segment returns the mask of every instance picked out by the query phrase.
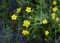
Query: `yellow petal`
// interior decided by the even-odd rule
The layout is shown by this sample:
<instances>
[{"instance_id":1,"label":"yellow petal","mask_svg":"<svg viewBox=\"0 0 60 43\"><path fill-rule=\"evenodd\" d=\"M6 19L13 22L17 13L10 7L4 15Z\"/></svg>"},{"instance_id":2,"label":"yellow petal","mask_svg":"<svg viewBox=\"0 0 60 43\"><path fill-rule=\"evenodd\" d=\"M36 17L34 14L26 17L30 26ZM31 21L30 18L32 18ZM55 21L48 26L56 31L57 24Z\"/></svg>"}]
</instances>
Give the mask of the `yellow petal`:
<instances>
[{"instance_id":1,"label":"yellow petal","mask_svg":"<svg viewBox=\"0 0 60 43\"><path fill-rule=\"evenodd\" d=\"M57 16L55 21L58 22L59 20L59 18Z\"/></svg>"},{"instance_id":2,"label":"yellow petal","mask_svg":"<svg viewBox=\"0 0 60 43\"><path fill-rule=\"evenodd\" d=\"M54 7L53 10L55 13L58 9L58 7Z\"/></svg>"},{"instance_id":3,"label":"yellow petal","mask_svg":"<svg viewBox=\"0 0 60 43\"><path fill-rule=\"evenodd\" d=\"M25 26L28 27L28 25Z\"/></svg>"},{"instance_id":4,"label":"yellow petal","mask_svg":"<svg viewBox=\"0 0 60 43\"><path fill-rule=\"evenodd\" d=\"M58 3L55 1L53 1L53 5L56 5Z\"/></svg>"},{"instance_id":5,"label":"yellow petal","mask_svg":"<svg viewBox=\"0 0 60 43\"><path fill-rule=\"evenodd\" d=\"M21 8L17 8L16 14L17 13L21 12Z\"/></svg>"},{"instance_id":6,"label":"yellow petal","mask_svg":"<svg viewBox=\"0 0 60 43\"><path fill-rule=\"evenodd\" d=\"M45 31L45 35L48 35L49 33L49 31Z\"/></svg>"},{"instance_id":7,"label":"yellow petal","mask_svg":"<svg viewBox=\"0 0 60 43\"><path fill-rule=\"evenodd\" d=\"M22 25L25 26L25 24Z\"/></svg>"}]
</instances>

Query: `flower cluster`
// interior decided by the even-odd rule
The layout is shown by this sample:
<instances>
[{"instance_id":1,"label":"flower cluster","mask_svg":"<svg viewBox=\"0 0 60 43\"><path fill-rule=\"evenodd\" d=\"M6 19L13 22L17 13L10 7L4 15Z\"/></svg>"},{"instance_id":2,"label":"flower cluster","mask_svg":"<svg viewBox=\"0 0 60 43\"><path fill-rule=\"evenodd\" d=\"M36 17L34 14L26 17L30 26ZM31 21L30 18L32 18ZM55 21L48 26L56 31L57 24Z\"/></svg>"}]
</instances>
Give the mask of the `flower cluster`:
<instances>
[{"instance_id":1,"label":"flower cluster","mask_svg":"<svg viewBox=\"0 0 60 43\"><path fill-rule=\"evenodd\" d=\"M52 20L55 20L57 22L60 20L58 19L60 18L56 17L56 13L58 10L57 1L55 0L53 0L52 5L53 3L54 8L53 6L52 11L53 11L51 15ZM48 29L46 32L45 30L45 35L48 35L49 33ZM44 19L43 24L47 23L47 20L45 20Z\"/></svg>"},{"instance_id":2,"label":"flower cluster","mask_svg":"<svg viewBox=\"0 0 60 43\"><path fill-rule=\"evenodd\" d=\"M55 6L52 8L53 13L52 11L51 17L53 21L54 19L56 22L60 20L58 19L60 18L56 17L56 13L58 10L58 6L55 5L57 5L57 1L55 0L53 0L53 3L51 3ZM24 25L27 29L29 27L31 23L30 22L30 21L26 19L26 20L23 21L23 27ZM31 7L26 7L26 10L25 8L26 13L31 13L32 12ZM28 30L23 30L22 33L23 35L27 35L30 34ZM11 16L12 20L17 20L17 14L14 14ZM45 25L49 22L48 21L46 18L42 20L42 24ZM20 13L22 9L20 8L22 7L16 9L16 13ZM48 29L46 32L45 30L45 32L46 37L49 33Z\"/></svg>"},{"instance_id":3,"label":"flower cluster","mask_svg":"<svg viewBox=\"0 0 60 43\"><path fill-rule=\"evenodd\" d=\"M7 6L9 7L5 9L4 7L5 10L3 11L2 9L3 13L0 13L0 17L4 19L2 21L0 18L1 22L0 20L0 26L4 28L6 28L6 30L12 29L11 30L14 32L11 34L15 35L13 36L17 41L19 39L19 42L16 43L22 43L20 42L22 39L21 38L22 36L22 38L26 38L28 41L27 43L31 43L29 41L32 40L34 39L35 41L38 40L38 42L32 42L33 43L39 43L41 40L42 42L41 43L45 43L46 40L46 43L50 42L51 41L53 43L54 43L55 40L53 40L56 35L60 30L60 23L59 25L60 21L59 22L60 18L59 20L60 14L60 12L59 7L60 7L58 3L60 3L56 0L29 0L31 1L27 0L22 0L24 1L20 0L15 0L17 3L18 5L15 9L13 6L14 10L11 8L13 7ZM12 9L13 10L11 13L10 9ZM10 32L8 31L9 32L4 32L6 33ZM6 15L9 14L11 15ZM21 35L21 37L19 36Z\"/></svg>"},{"instance_id":4,"label":"flower cluster","mask_svg":"<svg viewBox=\"0 0 60 43\"><path fill-rule=\"evenodd\" d=\"M56 17L56 13L58 10L57 1L55 0L53 2L54 7L52 11L54 12L51 14L52 20L55 20L57 22L60 20L58 19L60 18Z\"/></svg>"},{"instance_id":5,"label":"flower cluster","mask_svg":"<svg viewBox=\"0 0 60 43\"><path fill-rule=\"evenodd\" d=\"M30 23L30 21L28 20L24 20L23 22L23 26L29 27ZM14 13L11 17L12 20L17 20L17 15L15 14ZM32 12L31 7L27 7L25 11L28 13ZM27 30L23 30L22 33L24 35L29 35L29 31ZM17 13L21 12L21 8L17 8L16 10L16 14Z\"/></svg>"}]
</instances>

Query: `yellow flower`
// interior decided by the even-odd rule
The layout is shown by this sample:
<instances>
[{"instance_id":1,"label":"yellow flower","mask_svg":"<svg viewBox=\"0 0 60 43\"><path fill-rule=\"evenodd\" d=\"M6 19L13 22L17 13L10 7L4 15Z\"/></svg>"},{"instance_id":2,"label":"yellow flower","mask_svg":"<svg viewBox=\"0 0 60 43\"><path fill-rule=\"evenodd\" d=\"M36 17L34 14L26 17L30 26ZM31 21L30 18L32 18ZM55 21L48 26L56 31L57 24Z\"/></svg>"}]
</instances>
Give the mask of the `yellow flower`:
<instances>
[{"instance_id":1,"label":"yellow flower","mask_svg":"<svg viewBox=\"0 0 60 43\"><path fill-rule=\"evenodd\" d=\"M28 26L30 25L30 21L26 20L23 21L23 26L29 27Z\"/></svg>"},{"instance_id":2,"label":"yellow flower","mask_svg":"<svg viewBox=\"0 0 60 43\"><path fill-rule=\"evenodd\" d=\"M23 30L22 33L24 35L29 35L31 33L29 31L25 30Z\"/></svg>"},{"instance_id":3,"label":"yellow flower","mask_svg":"<svg viewBox=\"0 0 60 43\"><path fill-rule=\"evenodd\" d=\"M53 5L56 5L58 3L55 1L53 1Z\"/></svg>"},{"instance_id":4,"label":"yellow flower","mask_svg":"<svg viewBox=\"0 0 60 43\"><path fill-rule=\"evenodd\" d=\"M49 31L45 31L45 32L46 37L49 33Z\"/></svg>"},{"instance_id":5,"label":"yellow flower","mask_svg":"<svg viewBox=\"0 0 60 43\"><path fill-rule=\"evenodd\" d=\"M31 8L32 7L27 7L26 10L27 13L30 13L32 11Z\"/></svg>"},{"instance_id":6,"label":"yellow flower","mask_svg":"<svg viewBox=\"0 0 60 43\"><path fill-rule=\"evenodd\" d=\"M53 20L55 19L56 15L55 13L52 13L51 16Z\"/></svg>"},{"instance_id":7,"label":"yellow flower","mask_svg":"<svg viewBox=\"0 0 60 43\"><path fill-rule=\"evenodd\" d=\"M14 14L11 16L12 20L16 20L17 19L17 15Z\"/></svg>"},{"instance_id":8,"label":"yellow flower","mask_svg":"<svg viewBox=\"0 0 60 43\"><path fill-rule=\"evenodd\" d=\"M16 14L17 13L21 12L21 8L17 8Z\"/></svg>"},{"instance_id":9,"label":"yellow flower","mask_svg":"<svg viewBox=\"0 0 60 43\"><path fill-rule=\"evenodd\" d=\"M58 22L59 20L59 18L57 16L55 21Z\"/></svg>"},{"instance_id":10,"label":"yellow flower","mask_svg":"<svg viewBox=\"0 0 60 43\"><path fill-rule=\"evenodd\" d=\"M58 7L54 7L53 10L55 13L58 9Z\"/></svg>"},{"instance_id":11,"label":"yellow flower","mask_svg":"<svg viewBox=\"0 0 60 43\"><path fill-rule=\"evenodd\" d=\"M47 19L45 19L41 22L44 24L47 24L48 23Z\"/></svg>"}]
</instances>

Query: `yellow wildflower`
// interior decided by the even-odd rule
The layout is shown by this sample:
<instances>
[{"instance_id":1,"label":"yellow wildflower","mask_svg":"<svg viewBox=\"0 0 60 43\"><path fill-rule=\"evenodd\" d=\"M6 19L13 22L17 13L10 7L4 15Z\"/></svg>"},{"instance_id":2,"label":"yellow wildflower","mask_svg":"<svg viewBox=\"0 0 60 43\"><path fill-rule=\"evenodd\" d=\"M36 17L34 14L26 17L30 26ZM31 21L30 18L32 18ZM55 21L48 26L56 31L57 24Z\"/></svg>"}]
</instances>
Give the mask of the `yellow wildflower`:
<instances>
[{"instance_id":1,"label":"yellow wildflower","mask_svg":"<svg viewBox=\"0 0 60 43\"><path fill-rule=\"evenodd\" d=\"M32 11L31 8L32 7L27 7L26 10L27 13L30 13Z\"/></svg>"},{"instance_id":2,"label":"yellow wildflower","mask_svg":"<svg viewBox=\"0 0 60 43\"><path fill-rule=\"evenodd\" d=\"M14 14L11 16L12 20L16 20L17 19L17 15Z\"/></svg>"},{"instance_id":3,"label":"yellow wildflower","mask_svg":"<svg viewBox=\"0 0 60 43\"><path fill-rule=\"evenodd\" d=\"M29 27L28 26L30 25L30 21L26 20L23 21L23 26Z\"/></svg>"},{"instance_id":4,"label":"yellow wildflower","mask_svg":"<svg viewBox=\"0 0 60 43\"><path fill-rule=\"evenodd\" d=\"M55 19L56 15L55 13L52 13L51 16L53 20Z\"/></svg>"},{"instance_id":5,"label":"yellow wildflower","mask_svg":"<svg viewBox=\"0 0 60 43\"><path fill-rule=\"evenodd\" d=\"M59 20L59 18L57 16L55 21L58 22Z\"/></svg>"},{"instance_id":6,"label":"yellow wildflower","mask_svg":"<svg viewBox=\"0 0 60 43\"><path fill-rule=\"evenodd\" d=\"M17 13L21 12L21 8L17 8L16 14Z\"/></svg>"},{"instance_id":7,"label":"yellow wildflower","mask_svg":"<svg viewBox=\"0 0 60 43\"><path fill-rule=\"evenodd\" d=\"M24 35L29 35L31 33L29 31L25 30L23 30L22 33Z\"/></svg>"},{"instance_id":8,"label":"yellow wildflower","mask_svg":"<svg viewBox=\"0 0 60 43\"><path fill-rule=\"evenodd\" d=\"M54 7L53 10L55 13L58 9L58 7Z\"/></svg>"},{"instance_id":9,"label":"yellow wildflower","mask_svg":"<svg viewBox=\"0 0 60 43\"><path fill-rule=\"evenodd\" d=\"M45 19L41 22L44 24L47 24L48 23L47 19Z\"/></svg>"},{"instance_id":10,"label":"yellow wildflower","mask_svg":"<svg viewBox=\"0 0 60 43\"><path fill-rule=\"evenodd\" d=\"M53 1L53 5L56 5L58 3L55 1Z\"/></svg>"},{"instance_id":11,"label":"yellow wildflower","mask_svg":"<svg viewBox=\"0 0 60 43\"><path fill-rule=\"evenodd\" d=\"M45 32L46 37L49 33L49 31L45 31Z\"/></svg>"}]
</instances>

